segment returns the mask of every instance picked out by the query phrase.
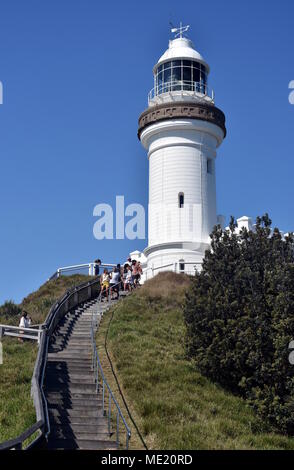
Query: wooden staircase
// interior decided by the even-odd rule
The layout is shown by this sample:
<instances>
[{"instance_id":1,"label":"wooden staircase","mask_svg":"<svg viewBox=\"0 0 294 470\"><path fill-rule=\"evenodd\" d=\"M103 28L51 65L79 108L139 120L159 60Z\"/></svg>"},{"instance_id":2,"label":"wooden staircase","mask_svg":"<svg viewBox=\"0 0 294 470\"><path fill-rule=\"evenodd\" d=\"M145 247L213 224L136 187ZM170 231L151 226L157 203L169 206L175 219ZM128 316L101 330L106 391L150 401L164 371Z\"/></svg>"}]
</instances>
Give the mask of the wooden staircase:
<instances>
[{"instance_id":1,"label":"wooden staircase","mask_svg":"<svg viewBox=\"0 0 294 470\"><path fill-rule=\"evenodd\" d=\"M114 439L108 432L107 418L103 415L102 400L102 392L96 392L91 357L91 325L93 312L102 315L109 306L108 302L100 303L97 299L88 302L66 315L59 324L52 337L49 345L44 387L47 401L51 431L49 435L47 449L87 449L92 450L101 449L106 450L117 449L117 445Z\"/></svg>"}]
</instances>

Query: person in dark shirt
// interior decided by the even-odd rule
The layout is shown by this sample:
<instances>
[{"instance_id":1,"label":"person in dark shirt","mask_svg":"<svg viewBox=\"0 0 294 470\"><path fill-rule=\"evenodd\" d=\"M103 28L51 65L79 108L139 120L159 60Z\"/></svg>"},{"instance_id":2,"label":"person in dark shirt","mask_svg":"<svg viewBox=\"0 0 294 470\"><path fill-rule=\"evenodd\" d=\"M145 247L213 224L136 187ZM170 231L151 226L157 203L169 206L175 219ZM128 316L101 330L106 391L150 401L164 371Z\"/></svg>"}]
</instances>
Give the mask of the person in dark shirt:
<instances>
[{"instance_id":1,"label":"person in dark shirt","mask_svg":"<svg viewBox=\"0 0 294 470\"><path fill-rule=\"evenodd\" d=\"M101 260L99 259L97 259L94 261L95 265L95 276L99 276L100 272Z\"/></svg>"}]
</instances>

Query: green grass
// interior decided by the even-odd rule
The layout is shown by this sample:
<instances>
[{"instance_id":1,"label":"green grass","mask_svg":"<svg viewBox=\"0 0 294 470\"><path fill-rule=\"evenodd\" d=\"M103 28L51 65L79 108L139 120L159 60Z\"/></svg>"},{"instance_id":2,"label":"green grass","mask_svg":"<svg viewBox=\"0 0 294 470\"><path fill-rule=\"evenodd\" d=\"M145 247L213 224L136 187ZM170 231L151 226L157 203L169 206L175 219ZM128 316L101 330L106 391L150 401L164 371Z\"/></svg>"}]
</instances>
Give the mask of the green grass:
<instances>
[{"instance_id":1,"label":"green grass","mask_svg":"<svg viewBox=\"0 0 294 470\"><path fill-rule=\"evenodd\" d=\"M169 273L160 275L147 283L138 291L116 306L114 318L110 327L108 345L124 392L131 409L150 449L294 449L294 439L280 434L264 422L259 419L245 401L229 393L199 374L192 364L185 356L185 328L182 310L184 293L189 281L185 276ZM98 337L98 344L101 352L107 324L110 317L109 313L104 317ZM110 371L106 368L106 375L113 384ZM135 437L135 447L140 448L139 440ZM105 356L101 355L106 365Z\"/></svg>"},{"instance_id":2,"label":"green grass","mask_svg":"<svg viewBox=\"0 0 294 470\"><path fill-rule=\"evenodd\" d=\"M28 342L20 343L16 340L11 338L3 338L3 365L0 365L0 442L17 437L35 422L35 410L32 401L30 397L31 381L37 350L37 346L35 342Z\"/></svg>"},{"instance_id":3,"label":"green grass","mask_svg":"<svg viewBox=\"0 0 294 470\"><path fill-rule=\"evenodd\" d=\"M31 384L31 380L37 354L37 346L36 342L30 341L20 342L16 339L12 338L4 337L2 341L3 347L3 363L0 367L0 442L16 437L36 422L34 406L30 396ZM74 275L76 276L62 277L48 282L41 286L39 290L25 298L19 306L30 313L32 317L33 323L43 323L52 305L64 292L72 287L88 280L88 276ZM0 323L15 325L19 325L19 315L0 315Z\"/></svg>"},{"instance_id":4,"label":"green grass","mask_svg":"<svg viewBox=\"0 0 294 470\"><path fill-rule=\"evenodd\" d=\"M84 275L75 275L71 276L61 276L60 278L53 280L47 282L43 285L35 292L28 295L19 305L20 309L23 309L29 313L32 318L32 323L35 324L43 323L51 307L57 299L63 295L65 291L88 280L92 280L94 278ZM11 325L19 325L20 315L6 315L1 313L1 306L0 309L0 323Z\"/></svg>"}]
</instances>

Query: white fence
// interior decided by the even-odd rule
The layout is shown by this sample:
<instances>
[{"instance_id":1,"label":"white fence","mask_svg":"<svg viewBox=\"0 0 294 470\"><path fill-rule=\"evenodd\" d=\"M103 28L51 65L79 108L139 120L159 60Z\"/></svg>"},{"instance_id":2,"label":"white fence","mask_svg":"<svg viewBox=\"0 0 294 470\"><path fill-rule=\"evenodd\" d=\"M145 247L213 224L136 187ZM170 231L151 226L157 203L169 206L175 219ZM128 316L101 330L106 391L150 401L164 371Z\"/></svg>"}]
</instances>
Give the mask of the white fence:
<instances>
[{"instance_id":1,"label":"white fence","mask_svg":"<svg viewBox=\"0 0 294 470\"><path fill-rule=\"evenodd\" d=\"M27 339L36 340L39 345L42 332L42 325L37 325L34 327L26 328L9 325L6 325L0 324L0 341L3 336L8 336L15 337L23 339Z\"/></svg>"},{"instance_id":2,"label":"white fence","mask_svg":"<svg viewBox=\"0 0 294 470\"><path fill-rule=\"evenodd\" d=\"M202 262L182 262L184 263L174 262L176 263L171 263L154 267L148 267L143 270L142 280L143 282L153 277L160 272L172 271L178 273L190 275L195 275L195 273L200 271L202 266ZM181 269L181 265L182 263L185 269Z\"/></svg>"},{"instance_id":3,"label":"white fence","mask_svg":"<svg viewBox=\"0 0 294 470\"><path fill-rule=\"evenodd\" d=\"M55 279L63 275L83 274L87 275L92 276L96 275L96 268L100 268L100 274L102 269L107 268L107 269L111 269L117 265L115 264L110 264L112 263L107 264L103 263L100 265L94 262L89 262L91 263L87 263L74 265L63 267L58 268L54 274L49 278L51 279Z\"/></svg>"}]
</instances>

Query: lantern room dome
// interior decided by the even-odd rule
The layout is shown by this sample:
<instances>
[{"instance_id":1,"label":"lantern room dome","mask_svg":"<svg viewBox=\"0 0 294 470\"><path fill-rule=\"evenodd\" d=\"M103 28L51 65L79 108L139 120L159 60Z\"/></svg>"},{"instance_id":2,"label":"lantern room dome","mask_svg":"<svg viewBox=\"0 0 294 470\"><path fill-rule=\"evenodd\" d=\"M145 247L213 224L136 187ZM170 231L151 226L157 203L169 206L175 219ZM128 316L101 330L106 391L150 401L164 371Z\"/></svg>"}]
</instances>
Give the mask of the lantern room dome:
<instances>
[{"instance_id":1,"label":"lantern room dome","mask_svg":"<svg viewBox=\"0 0 294 470\"><path fill-rule=\"evenodd\" d=\"M195 48L191 40L185 37L180 37L169 41L169 47L161 57L157 63L154 67L153 71L156 73L157 68L162 64L169 61L179 59L185 59L195 61L203 65L204 65L208 74L210 70L209 66L202 56Z\"/></svg>"}]
</instances>

